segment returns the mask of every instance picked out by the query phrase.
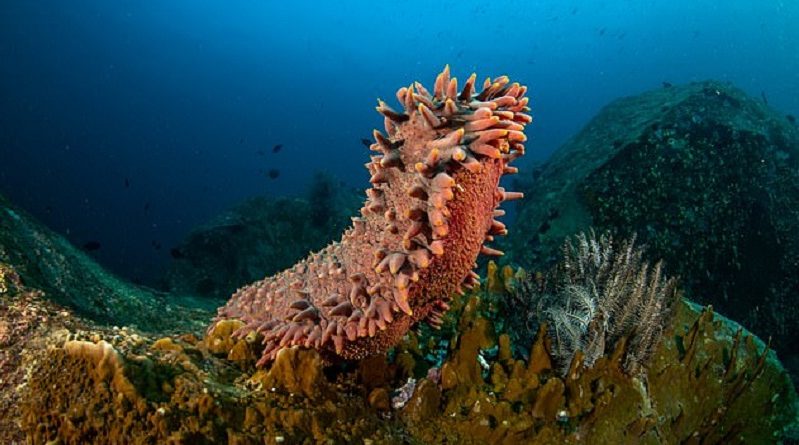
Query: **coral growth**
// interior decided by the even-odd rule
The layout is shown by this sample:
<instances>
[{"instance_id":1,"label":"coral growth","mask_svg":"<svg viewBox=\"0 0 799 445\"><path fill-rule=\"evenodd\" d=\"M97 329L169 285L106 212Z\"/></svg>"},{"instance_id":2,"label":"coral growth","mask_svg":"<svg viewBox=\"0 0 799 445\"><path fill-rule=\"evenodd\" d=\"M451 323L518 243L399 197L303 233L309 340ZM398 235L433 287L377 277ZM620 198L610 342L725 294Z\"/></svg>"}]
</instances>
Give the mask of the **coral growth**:
<instances>
[{"instance_id":1,"label":"coral growth","mask_svg":"<svg viewBox=\"0 0 799 445\"><path fill-rule=\"evenodd\" d=\"M396 95L404 110L396 111L380 100L377 109L384 117L385 134L375 130L374 154L366 165L371 175L366 204L341 239L285 271L240 289L220 311L216 320L238 319L246 323L236 334L239 338L254 332L263 335L264 348L259 365L272 361L280 350L297 344L320 350L326 358L339 357L354 359L381 352L399 341L412 324L425 319L435 325L440 323L441 314L448 309L447 301L461 286L475 283L476 276L471 270L479 254L496 255L502 253L483 244L506 232L506 227L494 218L505 213L496 209L501 202L522 196L498 187L500 176L517 171L507 164L524 153L524 126L532 120L527 111L526 87L510 82L507 76L485 80L482 91L475 91L476 74L471 74L460 91L447 66L437 77L432 93L418 82L398 90Z\"/></svg>"},{"instance_id":2,"label":"coral growth","mask_svg":"<svg viewBox=\"0 0 799 445\"><path fill-rule=\"evenodd\" d=\"M18 426L19 407L25 382L30 376L42 349L49 347L60 347L64 340L59 334L82 327L83 323L74 319L70 312L46 299L44 292L26 287L13 267L0 261L0 443L24 443L24 435Z\"/></svg>"},{"instance_id":3,"label":"coral growth","mask_svg":"<svg viewBox=\"0 0 799 445\"><path fill-rule=\"evenodd\" d=\"M554 373L550 338L540 329L530 350L528 362L513 359L508 334L498 334L482 315L485 308L479 299L472 299L460 316L460 332L441 371L441 385L433 394L417 392L405 411L428 407L424 421L406 425L414 438L425 443L529 443L533 444L622 443L656 444L661 443L775 443L785 433L783 428L796 421L796 394L784 369L775 374L776 357L767 346L730 321L686 301L675 304L672 321L656 345L649 364L651 371L645 381L623 371L625 346L630 339L623 337L616 348L597 358L590 367L583 366L583 354L576 354L565 376ZM512 270L494 271L493 281L505 285L493 287L500 295L487 292L486 301L507 297L508 278L516 275ZM490 351L496 351L486 370L478 363ZM428 382L421 379L416 388L425 388ZM779 409L773 404L786 404Z\"/></svg>"},{"instance_id":4,"label":"coral growth","mask_svg":"<svg viewBox=\"0 0 799 445\"><path fill-rule=\"evenodd\" d=\"M622 372L625 339L610 353L597 358L591 367L583 367L582 354L576 354L565 378L554 370L550 339L543 330L538 333L527 361L513 359L509 337L496 331L495 315L487 302L508 297L508 290L516 287L514 270L489 268L489 286L453 301L452 313L459 322L440 371L423 366L409 375L407 352L369 357L353 366L325 367L317 351L297 347L281 349L268 369L254 367L254 352L258 350L252 338L237 339L230 336L240 321L222 321L213 334L202 341L191 335L160 338L125 331L73 333L65 346L42 349L36 361L30 364L29 381L15 410L28 443L133 444L172 443L178 444L445 443L549 444L606 443L778 443L796 418L796 395L787 374L770 350L731 321L683 301L675 306L673 321L651 355L647 380ZM395 350L412 351L430 340L412 333ZM221 357L238 356L235 364Z\"/></svg>"}]
</instances>

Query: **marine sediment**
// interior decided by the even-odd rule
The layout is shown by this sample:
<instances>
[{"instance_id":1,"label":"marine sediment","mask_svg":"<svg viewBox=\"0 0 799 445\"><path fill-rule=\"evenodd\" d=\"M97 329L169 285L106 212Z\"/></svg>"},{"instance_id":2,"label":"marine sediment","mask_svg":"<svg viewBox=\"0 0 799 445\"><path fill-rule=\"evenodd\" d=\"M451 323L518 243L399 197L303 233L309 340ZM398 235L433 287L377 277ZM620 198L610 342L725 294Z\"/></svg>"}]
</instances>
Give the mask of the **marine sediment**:
<instances>
[{"instance_id":1,"label":"marine sediment","mask_svg":"<svg viewBox=\"0 0 799 445\"><path fill-rule=\"evenodd\" d=\"M517 172L509 163L524 154L524 126L531 121L525 87L504 76L485 80L481 92L476 89L476 74L471 75L460 90L447 65L437 77L431 93L418 81L399 89L395 95L403 108L398 112L380 99L376 110L384 117L384 133L375 129L371 150L375 152L366 166L371 176L366 202L341 239L282 272L239 289L219 311L210 332L223 320L236 319L244 323L234 336L261 335L265 346L258 365L273 361L279 350L298 345L319 350L326 359L357 359L385 351L398 342L414 323L424 320L438 326L451 296L478 281L472 269L479 254L498 255L502 253L485 244L508 230L495 218L505 213L497 208L501 202L522 197L520 193L508 192L498 186L501 175Z\"/></svg>"}]
</instances>

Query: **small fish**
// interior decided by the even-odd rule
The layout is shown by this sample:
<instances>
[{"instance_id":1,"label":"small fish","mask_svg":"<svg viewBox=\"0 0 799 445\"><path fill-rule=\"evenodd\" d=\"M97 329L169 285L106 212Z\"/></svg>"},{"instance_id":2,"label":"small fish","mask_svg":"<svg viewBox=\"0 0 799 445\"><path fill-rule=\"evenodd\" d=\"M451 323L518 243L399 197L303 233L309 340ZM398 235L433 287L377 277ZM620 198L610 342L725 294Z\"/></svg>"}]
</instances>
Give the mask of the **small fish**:
<instances>
[{"instance_id":1,"label":"small fish","mask_svg":"<svg viewBox=\"0 0 799 445\"><path fill-rule=\"evenodd\" d=\"M144 206L144 212L147 213L148 213L148 212L150 208L150 203L148 202L146 202Z\"/></svg>"},{"instance_id":2,"label":"small fish","mask_svg":"<svg viewBox=\"0 0 799 445\"><path fill-rule=\"evenodd\" d=\"M598 32L600 36L603 36L605 34L606 30L607 29L603 27L601 28L600 28Z\"/></svg>"},{"instance_id":3,"label":"small fish","mask_svg":"<svg viewBox=\"0 0 799 445\"><path fill-rule=\"evenodd\" d=\"M667 81L663 81L662 84L663 88L670 88L674 85L673 84Z\"/></svg>"},{"instance_id":4,"label":"small fish","mask_svg":"<svg viewBox=\"0 0 799 445\"><path fill-rule=\"evenodd\" d=\"M257 155L262 156L266 153L265 152L264 150L257 150L256 153Z\"/></svg>"},{"instance_id":5,"label":"small fish","mask_svg":"<svg viewBox=\"0 0 799 445\"><path fill-rule=\"evenodd\" d=\"M89 241L85 243L84 243L82 247L84 250L89 251L95 251L100 249L101 247L101 243L97 241Z\"/></svg>"},{"instance_id":6,"label":"small fish","mask_svg":"<svg viewBox=\"0 0 799 445\"><path fill-rule=\"evenodd\" d=\"M276 153L280 152L283 146L283 144L276 144L272 149L272 153Z\"/></svg>"},{"instance_id":7,"label":"small fish","mask_svg":"<svg viewBox=\"0 0 799 445\"><path fill-rule=\"evenodd\" d=\"M151 242L151 246L156 250L160 250L162 246L161 243L155 240L152 240Z\"/></svg>"},{"instance_id":8,"label":"small fish","mask_svg":"<svg viewBox=\"0 0 799 445\"><path fill-rule=\"evenodd\" d=\"M797 119L795 116L791 114L787 114L786 117L787 120L791 123L795 125L796 125L797 121Z\"/></svg>"},{"instance_id":9,"label":"small fish","mask_svg":"<svg viewBox=\"0 0 799 445\"><path fill-rule=\"evenodd\" d=\"M281 172L277 169L270 169L269 171L268 169L267 176L271 179L275 179L279 177L280 173Z\"/></svg>"},{"instance_id":10,"label":"small fish","mask_svg":"<svg viewBox=\"0 0 799 445\"><path fill-rule=\"evenodd\" d=\"M245 141L245 138L243 137L241 137L239 141L239 145L243 145Z\"/></svg>"},{"instance_id":11,"label":"small fish","mask_svg":"<svg viewBox=\"0 0 799 445\"><path fill-rule=\"evenodd\" d=\"M124 184L125 188L129 188L130 187L130 183L129 178L126 177L124 180Z\"/></svg>"},{"instance_id":12,"label":"small fish","mask_svg":"<svg viewBox=\"0 0 799 445\"><path fill-rule=\"evenodd\" d=\"M171 249L170 250L170 254L172 258L176 259L180 259L185 258L185 256L182 251L179 248L175 247Z\"/></svg>"},{"instance_id":13,"label":"small fish","mask_svg":"<svg viewBox=\"0 0 799 445\"><path fill-rule=\"evenodd\" d=\"M363 138L360 139L360 140L363 145L367 148L371 148L370 147L372 143L369 139Z\"/></svg>"},{"instance_id":14,"label":"small fish","mask_svg":"<svg viewBox=\"0 0 799 445\"><path fill-rule=\"evenodd\" d=\"M764 91L761 91L761 96L762 100L765 105L768 105L768 100L766 95Z\"/></svg>"}]
</instances>

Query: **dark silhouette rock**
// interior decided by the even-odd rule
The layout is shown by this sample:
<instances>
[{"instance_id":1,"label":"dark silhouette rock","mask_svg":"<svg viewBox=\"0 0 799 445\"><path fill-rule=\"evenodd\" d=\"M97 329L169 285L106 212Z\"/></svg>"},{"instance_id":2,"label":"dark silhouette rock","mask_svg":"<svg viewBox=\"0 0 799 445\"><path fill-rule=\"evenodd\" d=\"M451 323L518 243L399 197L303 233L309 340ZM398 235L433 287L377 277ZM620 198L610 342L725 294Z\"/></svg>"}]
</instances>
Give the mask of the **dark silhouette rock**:
<instances>
[{"instance_id":1,"label":"dark silhouette rock","mask_svg":"<svg viewBox=\"0 0 799 445\"><path fill-rule=\"evenodd\" d=\"M340 234L350 223L350 217L355 215L361 203L360 195L327 174L317 173L310 187L306 199L296 198L271 199L259 197L245 201L193 231L180 246L176 247L166 278L167 286L173 293L225 300L239 287L289 267L309 252L321 249Z\"/></svg>"},{"instance_id":2,"label":"dark silhouette rock","mask_svg":"<svg viewBox=\"0 0 799 445\"><path fill-rule=\"evenodd\" d=\"M779 113L729 84L710 81L657 90L612 102L533 174L518 180L526 196L520 206L517 220L506 246L511 260L534 270L543 270L557 258L564 237L592 227L598 231L610 230L624 237L636 232L639 241L647 246L649 259L664 259L667 272L680 278L689 296L737 320L763 337L773 337L776 349L782 353L799 353L799 344L794 341L799 323L799 198L799 131Z\"/></svg>"}]
</instances>

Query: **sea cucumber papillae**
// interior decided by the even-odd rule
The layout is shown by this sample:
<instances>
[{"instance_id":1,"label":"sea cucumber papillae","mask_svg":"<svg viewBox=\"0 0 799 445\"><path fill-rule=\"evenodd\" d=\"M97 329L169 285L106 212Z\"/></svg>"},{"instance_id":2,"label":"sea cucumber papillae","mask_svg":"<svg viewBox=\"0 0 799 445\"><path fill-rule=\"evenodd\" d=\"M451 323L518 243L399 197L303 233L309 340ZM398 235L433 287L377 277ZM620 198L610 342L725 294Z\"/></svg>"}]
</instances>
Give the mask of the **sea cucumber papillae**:
<instances>
[{"instance_id":1,"label":"sea cucumber papillae","mask_svg":"<svg viewBox=\"0 0 799 445\"><path fill-rule=\"evenodd\" d=\"M505 213L496 207L502 202L522 197L520 193L509 192L498 186L501 175L517 171L508 163L524 154L524 126L531 121L525 87L509 81L507 76L484 80L482 91L475 91L476 74L471 75L460 90L447 65L437 77L432 93L418 82L399 89L396 96L404 111L396 111L380 100L376 109L384 116L385 134L375 129L371 150L376 152L366 166L371 175L366 203L340 239L282 272L239 289L219 311L212 327L223 319L238 319L246 323L235 335L262 334L265 347L258 365L269 363L282 348L300 345L317 349L325 358L357 359L386 350L400 340L413 324L423 319L438 327L451 295L478 280L472 269L479 254L498 255L502 253L483 244L506 232L505 226L494 218Z\"/></svg>"}]
</instances>

